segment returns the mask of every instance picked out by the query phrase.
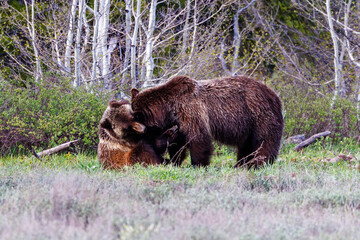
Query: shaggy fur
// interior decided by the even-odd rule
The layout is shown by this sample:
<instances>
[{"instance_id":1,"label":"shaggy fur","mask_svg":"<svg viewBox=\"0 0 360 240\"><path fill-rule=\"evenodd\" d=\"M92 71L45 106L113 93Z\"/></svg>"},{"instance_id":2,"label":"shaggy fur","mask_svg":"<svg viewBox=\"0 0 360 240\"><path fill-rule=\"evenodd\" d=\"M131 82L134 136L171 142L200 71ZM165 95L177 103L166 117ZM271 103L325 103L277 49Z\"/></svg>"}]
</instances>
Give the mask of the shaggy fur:
<instances>
[{"instance_id":1,"label":"shaggy fur","mask_svg":"<svg viewBox=\"0 0 360 240\"><path fill-rule=\"evenodd\" d=\"M265 163L272 163L278 154L283 128L282 106L279 98L273 91L263 84L244 76L236 76L210 80L196 81L185 76L178 76L171 79L165 84L139 92L138 90L132 88L132 103L135 119L150 129L155 128L166 129L174 125L178 125L179 129L178 135L169 148L170 158L177 164L181 164L186 155L185 148L190 150L192 164L198 166L205 166L209 164L211 155L213 151L212 140L228 145L235 146L238 150L236 166L248 165L256 167Z\"/></svg>"},{"instance_id":2,"label":"shaggy fur","mask_svg":"<svg viewBox=\"0 0 360 240\"><path fill-rule=\"evenodd\" d=\"M167 148L169 140L172 140L172 137L176 135L175 132L177 127L170 128L162 134L160 134L151 142L144 140L145 126L140 123L134 121L133 112L130 103L125 100L119 102L112 100L103 115L99 125L99 134L100 142L98 146L98 158L105 168L113 168L118 169L126 165L133 165L137 163L145 165L163 163L162 155L164 154Z\"/></svg>"}]
</instances>

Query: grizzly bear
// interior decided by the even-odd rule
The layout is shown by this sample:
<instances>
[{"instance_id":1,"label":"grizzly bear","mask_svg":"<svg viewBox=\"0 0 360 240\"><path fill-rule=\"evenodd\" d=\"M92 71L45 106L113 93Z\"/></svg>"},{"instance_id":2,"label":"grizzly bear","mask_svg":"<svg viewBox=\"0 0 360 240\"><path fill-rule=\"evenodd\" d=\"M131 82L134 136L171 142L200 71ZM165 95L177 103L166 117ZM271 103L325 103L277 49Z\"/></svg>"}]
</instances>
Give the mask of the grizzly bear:
<instances>
[{"instance_id":1,"label":"grizzly bear","mask_svg":"<svg viewBox=\"0 0 360 240\"><path fill-rule=\"evenodd\" d=\"M145 135L146 127L142 124L134 121L133 113L130 102L126 100L119 101L112 100L103 115L99 125L99 136L100 142L98 146L98 158L105 168L118 169L126 165L133 165L137 163L144 165L152 165L164 163L162 156L165 152L168 144L176 134L177 125L154 137L152 141L146 140Z\"/></svg>"},{"instance_id":2,"label":"grizzly bear","mask_svg":"<svg viewBox=\"0 0 360 240\"><path fill-rule=\"evenodd\" d=\"M246 76L235 76L218 79L197 81L185 76L176 76L166 83L140 92L136 89L132 89L132 107L134 112L135 120L145 125L147 129L167 129L171 126L175 125L179 126L177 136L168 150L171 160L176 164L180 165L186 156L186 149L190 149L191 164L195 166L209 166L211 155L213 151L212 140L237 148L237 161L235 166L257 167L266 163L272 164L278 155L283 128L282 104L278 96L267 86Z\"/></svg>"}]
</instances>

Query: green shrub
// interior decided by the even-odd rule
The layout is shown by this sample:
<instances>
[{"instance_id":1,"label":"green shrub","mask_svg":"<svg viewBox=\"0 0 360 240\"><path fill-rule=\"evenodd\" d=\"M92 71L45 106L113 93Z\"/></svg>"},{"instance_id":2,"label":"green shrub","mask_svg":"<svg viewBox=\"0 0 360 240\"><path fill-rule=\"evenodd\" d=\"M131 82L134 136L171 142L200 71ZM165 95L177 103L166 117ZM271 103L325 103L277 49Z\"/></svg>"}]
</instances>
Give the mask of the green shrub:
<instances>
[{"instance_id":1,"label":"green shrub","mask_svg":"<svg viewBox=\"0 0 360 240\"><path fill-rule=\"evenodd\" d=\"M97 130L99 121L106 106L106 100L93 94L89 93L83 88L75 89L66 80L56 81L51 81L47 80L27 88L16 87L4 81L0 82L0 90L2 94L0 96L0 148L2 155L12 151L16 152L29 149L31 147L35 149L49 148L71 140L81 139L80 146L81 150L91 151L95 149L98 141Z\"/></svg>"},{"instance_id":2,"label":"green shrub","mask_svg":"<svg viewBox=\"0 0 360 240\"><path fill-rule=\"evenodd\" d=\"M338 141L345 137L355 138L360 134L359 132L356 105L350 98L339 98L331 109L331 105L333 94L325 94L321 96L317 93L310 90L298 89L294 89L293 86L278 86L276 91L278 92L282 100L285 121L284 136L286 137L298 134L306 134L307 136L328 130L332 132L332 136L335 141Z\"/></svg>"}]
</instances>

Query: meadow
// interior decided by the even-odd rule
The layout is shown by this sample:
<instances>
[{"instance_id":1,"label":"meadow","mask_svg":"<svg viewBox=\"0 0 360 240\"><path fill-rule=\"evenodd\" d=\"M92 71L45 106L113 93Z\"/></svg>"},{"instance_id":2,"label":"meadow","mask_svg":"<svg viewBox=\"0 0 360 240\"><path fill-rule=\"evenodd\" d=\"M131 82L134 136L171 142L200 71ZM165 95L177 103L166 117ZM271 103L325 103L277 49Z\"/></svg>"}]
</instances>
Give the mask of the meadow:
<instances>
[{"instance_id":1,"label":"meadow","mask_svg":"<svg viewBox=\"0 0 360 240\"><path fill-rule=\"evenodd\" d=\"M189 160L181 167L168 166L130 167L120 171L103 170L94 154L64 154L45 157L41 161L31 156L7 156L0 159L0 239L206 239L357 239L360 234L360 179L358 160L346 161L324 162L324 160L343 154L352 154L360 160L359 144L348 138L335 145L328 141L321 141L299 152L295 152L292 145L284 146L275 164L256 170L234 169L235 155L230 149L220 148L213 157L209 168L194 168L189 165Z\"/></svg>"}]
</instances>

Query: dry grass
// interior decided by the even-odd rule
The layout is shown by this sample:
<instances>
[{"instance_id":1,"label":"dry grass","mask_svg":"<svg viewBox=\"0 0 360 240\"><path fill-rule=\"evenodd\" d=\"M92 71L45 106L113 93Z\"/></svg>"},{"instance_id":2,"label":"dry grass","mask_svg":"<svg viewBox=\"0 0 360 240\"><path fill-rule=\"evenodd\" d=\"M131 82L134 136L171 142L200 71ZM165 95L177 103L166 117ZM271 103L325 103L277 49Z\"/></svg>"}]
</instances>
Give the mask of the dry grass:
<instances>
[{"instance_id":1,"label":"dry grass","mask_svg":"<svg viewBox=\"0 0 360 240\"><path fill-rule=\"evenodd\" d=\"M231 154L216 158L209 169L196 169L186 166L181 168L171 167L134 167L121 172L103 171L93 157L65 155L51 158L41 163L31 158L3 158L0 162L0 239L312 239L358 239L360 232L360 174L347 163L333 164L324 164L314 161L326 154L337 153L331 150L317 151L309 151L302 154L290 151L282 154L283 161L256 171L237 170L230 168L227 159L232 158Z\"/></svg>"}]
</instances>

